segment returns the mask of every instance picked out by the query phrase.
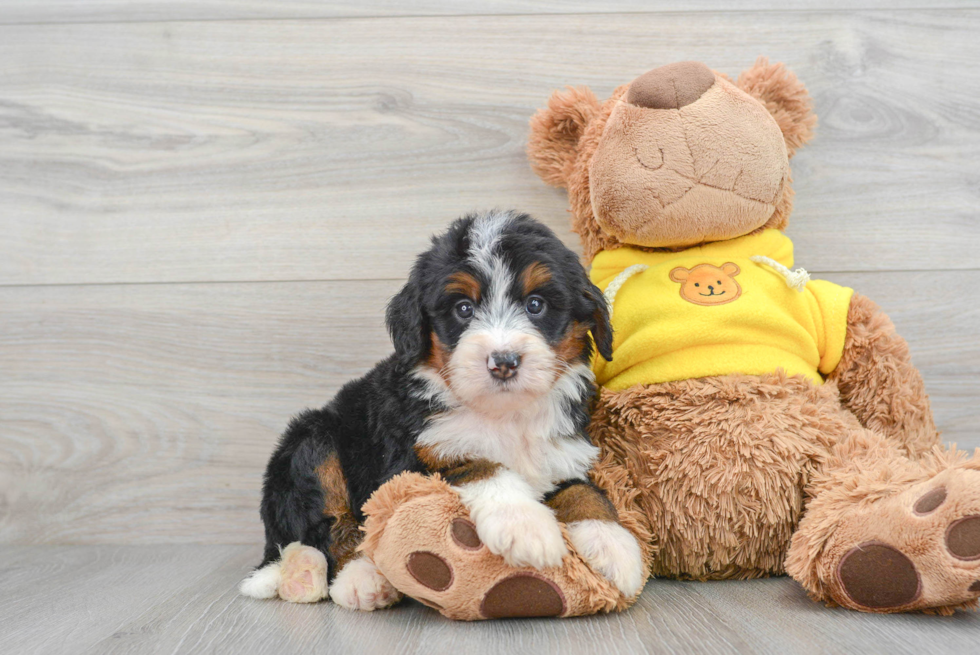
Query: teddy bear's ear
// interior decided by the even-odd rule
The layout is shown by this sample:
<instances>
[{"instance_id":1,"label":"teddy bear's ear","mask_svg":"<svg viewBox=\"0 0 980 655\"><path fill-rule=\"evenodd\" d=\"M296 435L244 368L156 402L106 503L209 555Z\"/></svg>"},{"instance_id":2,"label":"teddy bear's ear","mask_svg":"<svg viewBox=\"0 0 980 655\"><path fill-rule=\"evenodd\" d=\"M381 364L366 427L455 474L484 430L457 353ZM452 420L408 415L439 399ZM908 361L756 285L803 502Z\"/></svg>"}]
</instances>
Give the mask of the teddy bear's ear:
<instances>
[{"instance_id":1,"label":"teddy bear's ear","mask_svg":"<svg viewBox=\"0 0 980 655\"><path fill-rule=\"evenodd\" d=\"M569 87L565 90L554 92L548 102L548 106L539 110L531 119L527 152L532 168L547 183L553 186L565 186L568 171L577 154L579 141L587 126L600 110L600 103L588 87Z\"/></svg>"},{"instance_id":2,"label":"teddy bear's ear","mask_svg":"<svg viewBox=\"0 0 980 655\"><path fill-rule=\"evenodd\" d=\"M806 88L798 78L781 63L770 64L767 58L761 56L751 68L745 70L739 75L736 85L743 90L762 102L775 119L783 134L790 158L796 150L811 139L816 122L816 116L812 110L812 101Z\"/></svg>"},{"instance_id":3,"label":"teddy bear's ear","mask_svg":"<svg viewBox=\"0 0 980 655\"><path fill-rule=\"evenodd\" d=\"M677 282L683 282L687 280L690 274L690 270L684 267L676 267L669 272L669 277L672 281Z\"/></svg>"},{"instance_id":4,"label":"teddy bear's ear","mask_svg":"<svg viewBox=\"0 0 980 655\"><path fill-rule=\"evenodd\" d=\"M736 264L732 262L728 262L722 265L721 269L724 273L730 277L736 277L740 272L740 267Z\"/></svg>"}]
</instances>

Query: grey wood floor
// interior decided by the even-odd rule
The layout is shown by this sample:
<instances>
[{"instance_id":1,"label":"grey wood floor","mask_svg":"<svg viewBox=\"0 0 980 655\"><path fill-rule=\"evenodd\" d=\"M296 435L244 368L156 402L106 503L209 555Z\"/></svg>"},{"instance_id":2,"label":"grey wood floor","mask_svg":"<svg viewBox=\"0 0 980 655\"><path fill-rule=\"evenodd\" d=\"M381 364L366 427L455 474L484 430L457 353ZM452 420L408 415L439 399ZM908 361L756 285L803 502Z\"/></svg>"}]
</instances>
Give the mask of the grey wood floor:
<instances>
[{"instance_id":1,"label":"grey wood floor","mask_svg":"<svg viewBox=\"0 0 980 655\"><path fill-rule=\"evenodd\" d=\"M941 618L925 615L869 615L815 604L789 579L702 583L657 580L649 583L636 606L624 613L562 620L546 619L462 623L449 621L412 600L374 613L354 613L329 603L302 605L242 598L233 588L241 575L260 555L259 547L226 545L162 546L1 546L3 595L0 599L0 640L6 653L54 652L85 653L276 653L438 654L503 653L774 653L959 653L977 652L978 616L965 613Z\"/></svg>"},{"instance_id":2,"label":"grey wood floor","mask_svg":"<svg viewBox=\"0 0 980 655\"><path fill-rule=\"evenodd\" d=\"M257 506L264 462L291 413L323 401L389 351L382 311L430 234L466 211L497 206L526 209L555 228L573 248L563 193L547 188L529 170L523 153L528 118L555 87L587 83L601 96L655 65L695 58L734 76L761 54L788 63L810 87L820 119L817 139L793 159L798 198L789 233L796 243L799 266L877 299L910 343L947 441L980 447L980 136L980 4L970 0L750 0L474 1L146 0L0 0L0 593L0 642L6 652L404 651L827 652L980 651L978 617L868 616L816 606L789 580L707 584L654 581L627 614L566 621L454 624L415 604L361 617L330 606L298 607L237 599L232 586L257 558L261 534Z\"/></svg>"}]
</instances>

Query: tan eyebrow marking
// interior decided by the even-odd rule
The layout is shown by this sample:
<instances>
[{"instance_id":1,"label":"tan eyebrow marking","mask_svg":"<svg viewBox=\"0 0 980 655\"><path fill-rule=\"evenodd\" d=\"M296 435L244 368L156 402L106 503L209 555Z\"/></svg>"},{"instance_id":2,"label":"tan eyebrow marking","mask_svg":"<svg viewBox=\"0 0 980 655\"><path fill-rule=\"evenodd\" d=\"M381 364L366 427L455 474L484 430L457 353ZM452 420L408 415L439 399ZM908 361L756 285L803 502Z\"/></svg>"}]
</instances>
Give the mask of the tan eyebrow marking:
<instances>
[{"instance_id":1,"label":"tan eyebrow marking","mask_svg":"<svg viewBox=\"0 0 980 655\"><path fill-rule=\"evenodd\" d=\"M458 293L466 296L475 302L479 302L481 295L481 286L478 280L472 275L464 271L459 271L449 276L445 289L446 293Z\"/></svg>"},{"instance_id":2,"label":"tan eyebrow marking","mask_svg":"<svg viewBox=\"0 0 980 655\"><path fill-rule=\"evenodd\" d=\"M536 289L548 283L552 278L549 270L542 262L535 262L525 268L521 276L521 279L525 296Z\"/></svg>"}]
</instances>

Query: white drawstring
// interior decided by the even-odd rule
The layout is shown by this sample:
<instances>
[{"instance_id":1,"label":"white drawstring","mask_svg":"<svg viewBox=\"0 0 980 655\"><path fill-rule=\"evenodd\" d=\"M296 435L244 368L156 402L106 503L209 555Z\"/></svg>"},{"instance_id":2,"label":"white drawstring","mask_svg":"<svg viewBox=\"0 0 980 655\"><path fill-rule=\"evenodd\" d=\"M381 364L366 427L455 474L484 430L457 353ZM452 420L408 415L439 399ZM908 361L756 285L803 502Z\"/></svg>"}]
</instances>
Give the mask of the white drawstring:
<instances>
[{"instance_id":1,"label":"white drawstring","mask_svg":"<svg viewBox=\"0 0 980 655\"><path fill-rule=\"evenodd\" d=\"M632 276L648 269L648 265L642 264L636 264L628 267L615 277L607 286L603 294L607 302L610 318L613 313L613 304L617 293L624 283Z\"/></svg>"},{"instance_id":2,"label":"white drawstring","mask_svg":"<svg viewBox=\"0 0 980 655\"><path fill-rule=\"evenodd\" d=\"M810 279L809 273L804 268L798 268L792 271L772 258L757 255L749 258L754 262L767 265L774 269L785 278L787 286L802 293Z\"/></svg>"}]
</instances>

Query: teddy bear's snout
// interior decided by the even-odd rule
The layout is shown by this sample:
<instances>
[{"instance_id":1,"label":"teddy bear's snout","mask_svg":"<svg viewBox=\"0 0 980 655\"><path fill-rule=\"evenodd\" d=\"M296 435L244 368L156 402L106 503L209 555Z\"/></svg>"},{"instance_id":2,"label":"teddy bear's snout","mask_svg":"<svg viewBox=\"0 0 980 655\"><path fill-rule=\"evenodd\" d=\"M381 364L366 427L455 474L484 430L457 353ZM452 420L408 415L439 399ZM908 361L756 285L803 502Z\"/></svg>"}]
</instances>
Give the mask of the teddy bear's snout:
<instances>
[{"instance_id":1,"label":"teddy bear's snout","mask_svg":"<svg viewBox=\"0 0 980 655\"><path fill-rule=\"evenodd\" d=\"M648 247L680 247L708 241L736 238L768 223L782 198L789 174L788 151L779 125L761 102L702 64L684 62L655 69L634 80L620 102L613 105L589 164L588 194L596 225L620 243Z\"/></svg>"},{"instance_id":2,"label":"teddy bear's snout","mask_svg":"<svg viewBox=\"0 0 980 655\"><path fill-rule=\"evenodd\" d=\"M715 75L704 63L689 61L669 64L651 70L637 78L631 83L626 100L633 105L651 109L679 109L696 101L714 84Z\"/></svg>"}]
</instances>

